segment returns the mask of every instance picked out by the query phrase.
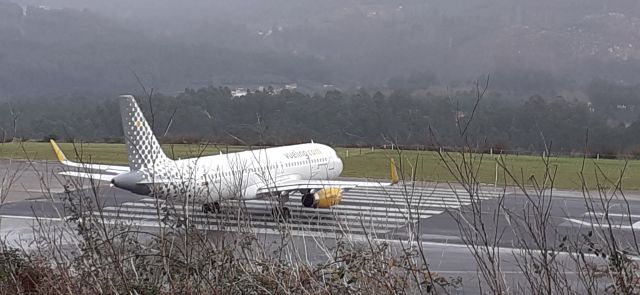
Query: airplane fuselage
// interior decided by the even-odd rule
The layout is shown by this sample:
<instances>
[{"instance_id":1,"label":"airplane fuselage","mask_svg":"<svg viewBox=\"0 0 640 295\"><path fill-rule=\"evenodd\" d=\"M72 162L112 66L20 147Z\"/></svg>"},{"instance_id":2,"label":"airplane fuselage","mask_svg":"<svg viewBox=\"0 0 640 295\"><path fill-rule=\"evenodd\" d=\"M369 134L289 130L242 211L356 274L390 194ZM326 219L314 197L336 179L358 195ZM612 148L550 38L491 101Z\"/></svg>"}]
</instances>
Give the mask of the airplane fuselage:
<instances>
[{"instance_id":1,"label":"airplane fuselage","mask_svg":"<svg viewBox=\"0 0 640 295\"><path fill-rule=\"evenodd\" d=\"M155 164L150 168L134 171L115 177L112 182L116 186L140 194L150 195L160 198L170 198L178 196L186 196L197 202L213 202L229 199L254 199L270 192L258 191L265 184L273 184L273 192L277 192L276 181L299 180L329 180L337 178L342 171L343 167L342 161L331 147L315 143L303 144L245 151L241 152L200 157L182 160L164 161ZM142 178L147 180L141 183Z\"/></svg>"},{"instance_id":2,"label":"airplane fuselage","mask_svg":"<svg viewBox=\"0 0 640 295\"><path fill-rule=\"evenodd\" d=\"M172 199L188 202L203 203L203 212L211 212L211 206L216 207L219 201L230 199L238 200L273 197L278 200L278 211L286 216L285 205L291 193L300 192L302 205L309 208L330 208L342 202L343 192L356 187L375 187L392 185L400 181L392 158L390 161L391 183L385 183L365 181L334 180L341 174L343 167L341 160L333 149L325 145L313 143L286 146L180 160L173 160L166 155L145 118L134 97L130 95L121 95L120 100L120 110L125 141L127 148L128 166L81 163L68 160L55 141L51 140L52 147L62 165L82 171L61 171L61 175L105 181L110 181L114 186L139 194L165 199Z\"/></svg>"}]
</instances>

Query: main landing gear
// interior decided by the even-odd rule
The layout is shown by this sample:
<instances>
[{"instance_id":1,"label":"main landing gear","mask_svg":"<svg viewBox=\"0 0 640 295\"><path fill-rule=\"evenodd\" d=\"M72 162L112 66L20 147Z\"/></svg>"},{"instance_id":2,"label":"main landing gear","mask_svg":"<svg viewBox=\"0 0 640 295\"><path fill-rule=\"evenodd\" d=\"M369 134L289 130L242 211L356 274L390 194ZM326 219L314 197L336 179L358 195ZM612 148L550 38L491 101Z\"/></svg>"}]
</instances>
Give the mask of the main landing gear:
<instances>
[{"instance_id":1,"label":"main landing gear","mask_svg":"<svg viewBox=\"0 0 640 295\"><path fill-rule=\"evenodd\" d=\"M274 217L275 218L280 221L286 221L291 218L291 213L289 208L285 206L283 207L274 207L272 210L272 214Z\"/></svg>"},{"instance_id":2,"label":"main landing gear","mask_svg":"<svg viewBox=\"0 0 640 295\"><path fill-rule=\"evenodd\" d=\"M206 214L213 213L220 213L221 209L220 208L220 203L218 202L213 202L211 203L206 203L202 205L202 212Z\"/></svg>"},{"instance_id":3,"label":"main landing gear","mask_svg":"<svg viewBox=\"0 0 640 295\"><path fill-rule=\"evenodd\" d=\"M291 218L291 210L286 205L289 199L289 193L281 193L273 197L277 199L272 209L272 216L280 221L285 221ZM204 203L202 206L202 212L206 214L215 213L221 213L221 206L219 202L213 202L211 203Z\"/></svg>"},{"instance_id":4,"label":"main landing gear","mask_svg":"<svg viewBox=\"0 0 640 295\"><path fill-rule=\"evenodd\" d=\"M287 192L282 192L275 196L276 199L277 197L277 202L272 210L272 214L277 220L281 221L285 221L291 218L291 211L286 205L286 204L289 200L289 193Z\"/></svg>"}]
</instances>

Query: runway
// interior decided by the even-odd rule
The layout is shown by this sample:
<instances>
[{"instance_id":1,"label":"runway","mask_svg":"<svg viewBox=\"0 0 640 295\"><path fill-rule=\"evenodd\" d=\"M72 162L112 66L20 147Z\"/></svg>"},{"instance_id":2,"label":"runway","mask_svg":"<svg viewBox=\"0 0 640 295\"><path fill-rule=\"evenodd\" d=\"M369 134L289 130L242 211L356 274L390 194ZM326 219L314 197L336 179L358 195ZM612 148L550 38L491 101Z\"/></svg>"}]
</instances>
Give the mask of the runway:
<instances>
[{"instance_id":1,"label":"runway","mask_svg":"<svg viewBox=\"0 0 640 295\"><path fill-rule=\"evenodd\" d=\"M64 221L79 213L71 204L83 200L83 210L88 211L110 224L123 224L149 227L186 225L208 230L237 231L253 230L259 233L278 234L287 229L291 234L304 236L312 234L325 237L348 236L355 239L376 238L392 240L405 240L419 235L422 241L460 243L460 233L451 213L458 214L460 208L467 210L471 200L466 190L444 183L401 183L392 187L357 188L345 192L341 204L329 209L317 209L302 207L300 195L292 194L287 205L291 211L291 217L284 221L273 216L274 201L268 199L223 202L221 212L204 214L200 204L189 204L179 200L167 202L137 195L104 184L93 190L88 182L69 186L70 191L65 192L64 184L67 180L54 174L61 167L57 164L48 162L1 161L0 171L15 171L14 181L0 206L0 219ZM598 204L585 207L585 199L577 192L555 192L550 209L550 225L559 229L559 233L575 234L593 225L594 217L602 216L603 212L591 212ZM490 215L500 199L505 210L512 210L512 214L518 214L526 198L516 190L483 187L478 195L484 206L482 214ZM621 200L612 200L608 215L618 221L614 225L626 235L640 227L640 196L627 194L628 210L621 210L626 204ZM513 247L512 229L504 222L495 226L506 232L500 243L506 247ZM0 235L12 230L1 226Z\"/></svg>"},{"instance_id":2,"label":"runway","mask_svg":"<svg viewBox=\"0 0 640 295\"><path fill-rule=\"evenodd\" d=\"M0 161L0 171L19 170L14 179L15 183L4 193L4 200L0 205L0 236L6 241L29 248L39 235L65 228L68 234L73 235L74 217L90 214L106 224L152 229L161 227L168 228L192 227L213 232L239 232L260 235L272 240L288 235L301 247L309 247L308 241L319 239L334 242L346 237L349 241L368 241L387 242L400 250L407 245L417 245L425 252L433 271L460 276L467 281L477 281L477 264L464 241L454 216L474 220L469 210L471 199L464 189L444 183L406 183L384 188L358 188L346 191L340 204L329 209L317 209L302 207L300 195L292 194L287 205L291 211L290 219L283 220L273 215L274 200L224 201L219 212L204 214L200 204L190 204L179 201L164 201L136 195L123 190L102 185L93 190L85 183L84 189L64 189L65 180L54 176L58 165L45 162L24 163ZM640 196L629 193L626 200L611 199L607 213L614 223L604 225L598 222L606 213L598 207L599 199L587 200L578 192L556 191L549 203L549 237L554 241L566 237L570 240L579 240L581 236L602 226L613 226L620 239L633 241L632 235L640 229ZM512 254L522 250L523 245L512 225L513 218L527 215L527 198L514 188L503 189L486 186L479 194L483 207L479 214L491 221L497 208L503 208L496 223L486 222L486 230L500 234L500 239L496 241L501 253L502 271L513 280L522 280ZM322 261L326 255L317 249L308 255Z\"/></svg>"},{"instance_id":3,"label":"runway","mask_svg":"<svg viewBox=\"0 0 640 295\"><path fill-rule=\"evenodd\" d=\"M271 200L253 200L223 203L219 213L203 213L200 205L176 204L150 198L144 198L134 201L125 202L112 206L106 206L93 212L110 224L123 223L145 226L159 226L159 223L170 224L184 222L201 229L235 231L251 229L257 232L278 234L285 229L295 235L306 235L313 234L325 237L348 236L352 238L363 239L367 236L393 238L397 234L405 234L410 226L420 221L442 213L446 210L456 209L470 202L464 191L452 191L448 189L432 188L420 188L409 191L401 187L377 188L355 189L345 192L341 205L327 209L305 208L298 199L302 196L294 194L286 205L290 209L291 215L286 221L276 218L273 213L275 202ZM490 198L496 195L486 194L483 198Z\"/></svg>"},{"instance_id":4,"label":"runway","mask_svg":"<svg viewBox=\"0 0 640 295\"><path fill-rule=\"evenodd\" d=\"M259 233L277 234L285 230L294 235L316 235L325 237L348 236L355 239L363 239L370 237L393 239L404 236L417 222L442 214L447 210L454 210L470 203L470 198L464 190L453 190L442 187L416 187L405 185L375 188L357 188L345 192L342 201L339 205L328 209L304 207L301 203L299 194L292 194L286 205L292 214L286 221L274 216L275 200L261 199L257 200L237 201L230 200L222 203L220 211L215 213L203 213L201 205L167 201L138 196L120 189L102 186L96 191L89 189L72 190L68 192L46 192L37 197L35 192L31 192L29 200L7 202L0 207L0 218L8 219L35 219L57 221L64 221L79 213L69 204L68 200L89 200L92 205L84 205L86 210L110 224L122 224L149 227L190 225L201 229L231 231L245 231L249 229ZM487 192L482 194L483 199L495 198L498 194Z\"/></svg>"}]
</instances>

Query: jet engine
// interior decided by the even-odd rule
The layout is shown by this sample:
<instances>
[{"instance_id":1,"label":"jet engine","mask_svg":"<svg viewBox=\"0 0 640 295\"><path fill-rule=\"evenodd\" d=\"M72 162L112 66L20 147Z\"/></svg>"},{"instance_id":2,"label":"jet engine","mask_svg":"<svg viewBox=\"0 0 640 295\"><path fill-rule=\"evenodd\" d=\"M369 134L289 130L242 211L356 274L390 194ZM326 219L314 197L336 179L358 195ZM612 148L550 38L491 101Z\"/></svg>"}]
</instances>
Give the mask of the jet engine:
<instances>
[{"instance_id":1,"label":"jet engine","mask_svg":"<svg viewBox=\"0 0 640 295\"><path fill-rule=\"evenodd\" d=\"M342 189L338 188L325 188L313 193L304 194L302 198L302 202L303 206L311 208L329 208L338 204L341 202L343 195Z\"/></svg>"}]
</instances>

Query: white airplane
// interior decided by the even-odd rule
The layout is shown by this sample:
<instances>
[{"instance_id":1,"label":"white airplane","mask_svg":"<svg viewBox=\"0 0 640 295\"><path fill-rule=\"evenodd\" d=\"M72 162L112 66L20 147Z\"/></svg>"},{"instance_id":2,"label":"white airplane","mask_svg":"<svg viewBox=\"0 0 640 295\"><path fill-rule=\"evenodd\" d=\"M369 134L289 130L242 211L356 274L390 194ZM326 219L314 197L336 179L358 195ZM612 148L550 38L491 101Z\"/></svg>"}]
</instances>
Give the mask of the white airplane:
<instances>
[{"instance_id":1,"label":"white airplane","mask_svg":"<svg viewBox=\"0 0 640 295\"><path fill-rule=\"evenodd\" d=\"M145 119L133 96L125 95L119 97L123 128L128 151L129 166L90 164L69 161L55 142L51 139L51 144L60 162L75 169L59 173L68 176L107 181L116 187L141 195L147 195L161 199L176 198L186 198L189 203L200 203L204 212L208 213L219 209L219 202L230 199L243 200L262 198L276 198L285 216L289 216L289 209L284 205L292 192L302 193L301 202L305 207L318 208L327 208L337 205L341 202L344 191L358 187L376 187L392 185L398 182L398 176L395 165L391 159L391 183L334 180L342 173L343 165L335 150L328 146L315 143L301 144L178 160L172 160L166 156Z\"/></svg>"}]
</instances>

